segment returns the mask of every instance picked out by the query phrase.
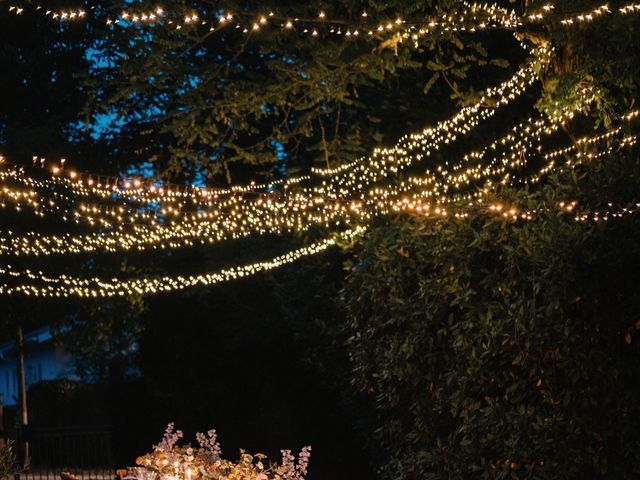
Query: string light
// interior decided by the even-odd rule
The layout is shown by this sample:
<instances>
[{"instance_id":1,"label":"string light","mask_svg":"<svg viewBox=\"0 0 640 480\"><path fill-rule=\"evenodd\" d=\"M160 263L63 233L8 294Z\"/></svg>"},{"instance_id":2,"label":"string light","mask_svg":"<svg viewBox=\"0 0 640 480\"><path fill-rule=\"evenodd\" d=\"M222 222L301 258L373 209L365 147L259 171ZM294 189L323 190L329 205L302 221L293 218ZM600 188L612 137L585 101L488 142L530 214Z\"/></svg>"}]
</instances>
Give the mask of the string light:
<instances>
[{"instance_id":1,"label":"string light","mask_svg":"<svg viewBox=\"0 0 640 480\"><path fill-rule=\"evenodd\" d=\"M243 266L224 269L217 272L186 276L165 276L130 279L119 279L81 278L65 275L54 277L44 276L42 272L18 271L8 266L4 268L0 267L0 273L14 278L24 278L41 282L46 285L39 286L24 284L12 286L0 285L0 294L20 294L43 297L67 297L71 296L88 297L107 297L141 295L177 291L196 286L209 286L271 270L296 261L304 257L320 253L342 241L350 240L367 230L360 226L345 232L286 253L268 260Z\"/></svg>"},{"instance_id":2,"label":"string light","mask_svg":"<svg viewBox=\"0 0 640 480\"><path fill-rule=\"evenodd\" d=\"M599 17L607 14L611 13L608 4L605 4L586 14L581 14L567 17L561 20L561 24L566 25L572 25L575 23L583 23L590 22Z\"/></svg>"},{"instance_id":3,"label":"string light","mask_svg":"<svg viewBox=\"0 0 640 480\"><path fill-rule=\"evenodd\" d=\"M546 45L535 49L533 59L518 70L514 76L497 87L488 89L475 104L464 108L452 118L422 132L402 137L395 147L384 149L375 149L368 162L355 162L348 167L329 171L334 176L324 182L315 191L331 198L344 198L351 195L365 196L366 187L392 175L396 175L405 168L428 157L443 145L453 142L460 136L467 134L483 120L493 117L499 107L506 105L518 98L537 78L535 65L545 65L549 60L551 49ZM322 175L322 171L315 169L314 173Z\"/></svg>"},{"instance_id":4,"label":"string light","mask_svg":"<svg viewBox=\"0 0 640 480\"><path fill-rule=\"evenodd\" d=\"M439 203L449 203L481 199L487 188L464 194L452 193L473 186L484 180L490 187L492 179L500 183L507 184L515 171L527 165L530 153L548 162L534 177L538 179L553 169L555 165L552 159L563 153L567 153L579 148L613 138L622 131L622 126L610 132L577 140L577 145L544 153L541 141L556 132L568 121L574 118L577 110L568 110L562 114L547 118L530 119L516 126L507 134L481 150L468 153L456 164L450 167L447 160L434 171L427 170L425 174L402 181L392 189L376 189L372 192L374 196L384 194L386 198L396 196L413 190L416 186L424 188L419 195ZM613 152L613 147L597 154L588 153L575 155L572 165ZM618 148L627 148L635 143L635 137L627 135L618 142ZM592 94L583 100L590 103L595 100ZM636 117L635 112L632 112L623 119ZM525 177L519 180L530 181Z\"/></svg>"},{"instance_id":5,"label":"string light","mask_svg":"<svg viewBox=\"0 0 640 480\"><path fill-rule=\"evenodd\" d=\"M105 21L107 25L117 24L123 21L130 22L134 24L139 23L155 23L165 16L164 8L158 7L152 11L131 13L128 11L123 11L119 18L110 18ZM185 18L185 23L188 23Z\"/></svg>"},{"instance_id":6,"label":"string light","mask_svg":"<svg viewBox=\"0 0 640 480\"><path fill-rule=\"evenodd\" d=\"M254 235L275 234L305 231L314 226L337 228L368 219L368 214L358 206L336 202L332 204L297 204L289 200L285 202L254 202L238 203L235 207L213 213L198 212L196 219L164 225L136 226L130 231L122 230L96 235L44 235L32 232L25 235L11 235L0 237L0 255L39 255L89 253L99 251L108 252L153 249L173 249L201 244L209 244Z\"/></svg>"},{"instance_id":7,"label":"string light","mask_svg":"<svg viewBox=\"0 0 640 480\"><path fill-rule=\"evenodd\" d=\"M551 4L547 4L542 7L542 10L537 12L538 13L529 14L527 17L530 21L535 22L542 20L545 16L547 14L553 11L555 7Z\"/></svg>"},{"instance_id":8,"label":"string light","mask_svg":"<svg viewBox=\"0 0 640 480\"><path fill-rule=\"evenodd\" d=\"M135 227L132 233L118 231L112 234L89 235L77 237L66 236L52 237L32 234L20 237L6 238L0 245L0 254L40 255L124 250L154 248L176 248L216 242L254 234L276 233L307 230L312 226L334 227L367 220L375 216L396 208L394 197L401 193L406 184L398 188L378 188L372 191L366 202L342 200L330 202L321 197L307 197L295 193L287 199L277 199L246 201L239 197L231 197L211 211L203 210L193 213L183 213L187 220L175 224L162 226L156 224L151 227ZM462 160L467 163L470 158L481 159L488 149L494 149L497 143L520 145L514 140L526 134L525 139L554 131L541 120L533 121L519 125L520 134L510 134L486 148L482 153L470 153ZM463 179L447 173L443 174L444 182L436 185L445 189L435 199L442 202L451 187L460 188L462 180L468 180L472 171L467 171ZM433 174L429 171L421 178L411 178L408 184L422 187L436 183ZM492 170L487 168L485 175L504 173L506 167ZM638 117L638 112L632 111L623 118L629 120ZM433 189L419 192L422 197L435 194ZM556 127L564 121L565 117L557 117ZM461 163L452 169L460 170ZM163 215L172 211L163 210ZM495 157L489 165L496 163ZM510 168L517 166L517 161Z\"/></svg>"},{"instance_id":9,"label":"string light","mask_svg":"<svg viewBox=\"0 0 640 480\"><path fill-rule=\"evenodd\" d=\"M85 9L80 9L58 10L60 11L46 9L40 5L36 5L35 10L37 12L42 12L46 16L54 20L65 21L81 20L87 18L87 13ZM17 15L22 15L25 11L24 7L13 5L8 6L8 12Z\"/></svg>"},{"instance_id":10,"label":"string light","mask_svg":"<svg viewBox=\"0 0 640 480\"><path fill-rule=\"evenodd\" d=\"M145 25L153 26L163 24L179 30L187 26L209 26L209 32L230 25L247 33L256 31L265 26L318 36L320 31L312 27L316 24L326 26L332 34L341 35L346 39L360 37L360 31L366 32L368 37L406 27L405 31L396 32L399 41L410 39L416 41L425 35L483 31L489 29L501 29L516 30L527 23L537 23L556 15L554 4L544 5L539 11L519 17L514 10L506 9L495 4L461 2L463 9L459 12L444 12L438 16L415 22L411 22L398 18L381 23L376 27L367 22L369 15L364 11L360 17L362 23L340 19L329 19L324 11L320 11L315 19L293 19L270 12L266 15L256 15L241 11L237 16L230 12L219 13L210 19L202 18L195 12L184 16L180 10L175 12L167 11L160 7L149 11L126 10L115 16L106 19L106 25ZM90 16L85 9L73 9L54 11L37 4L25 7L14 5L8 7L9 12L18 15L23 15L27 8L34 13L41 13L54 20L63 21L81 20ZM563 17L558 23L563 26L590 22L607 14L613 13L606 3L597 8L578 14ZM625 15L640 12L640 4L631 3L618 9L618 13ZM246 21L241 22L235 17L245 17Z\"/></svg>"},{"instance_id":11,"label":"string light","mask_svg":"<svg viewBox=\"0 0 640 480\"><path fill-rule=\"evenodd\" d=\"M236 29L241 29L244 33L255 32L266 26L288 30L292 30L316 36L320 33L314 26L318 24L327 26L332 34L342 35L346 38L359 36L360 31L367 32L370 36L377 32L388 32L407 25L418 26L423 26L434 31L443 31L466 29L463 25L475 20L480 16L484 19L483 28L488 23L500 23L501 27L509 27L514 28L520 25L514 11L508 11L495 5L479 4L469 5L465 3L469 9L462 14L455 17L457 23L452 23L434 18L411 24L400 18L380 23L376 28L367 23L360 23L339 19L329 19L324 11L320 11L315 19L288 18L270 11L268 16L258 15L242 12L236 15L226 12L220 13L217 22L198 18L198 25L211 25L210 31L233 22ZM113 25L120 23L125 25L134 18L141 19L142 15L131 12L123 12L119 18L110 18L106 23ZM187 16L182 21L168 20L166 24L181 28L186 25L196 23L192 16ZM368 14L363 12L361 19L368 19ZM240 21L235 17L244 17L247 21ZM469 31L476 31L471 26Z\"/></svg>"},{"instance_id":12,"label":"string light","mask_svg":"<svg viewBox=\"0 0 640 480\"><path fill-rule=\"evenodd\" d=\"M405 168L426 158L441 147L468 133L483 120L492 116L500 106L510 103L537 79L536 66L547 64L552 51L548 45L534 49L533 58L511 78L497 87L488 89L477 103L463 109L454 117L422 132L404 137L392 148L376 149L371 157L334 170L313 170L313 174L325 178L320 186L306 187L275 199L258 197L247 201L242 194L259 190L256 184L223 190L229 198L210 199L221 194L208 189L183 191L152 187L136 180L130 185L117 182L108 186L72 171L55 166L53 179L38 180L11 170L2 172L3 178L41 189L63 186L71 190L72 197L55 191L47 204L34 190L3 187L0 193L20 209L28 205L39 215L46 210L92 221L94 214L111 214L115 220L96 219L96 223L106 228L117 227L114 231L82 236L9 235L0 239L0 254L48 255L155 248L176 248L258 234L306 231L313 226L336 228L359 225L344 233L292 251L268 261L196 276L168 276L105 280L97 278L84 279L65 275L50 277L38 272L0 269L0 273L10 277L27 279L28 283L0 285L0 293L45 296L116 296L178 290L197 285L209 285L267 270L325 250L341 237L347 239L366 230L361 224L376 216L394 211L413 211L425 216L467 218L469 211L424 202L423 198L431 196L438 203L460 198L449 194L482 178L487 179L503 175L502 184L508 180L512 170L524 166L527 152L543 135L552 133L574 112L561 112L547 121L529 120L499 142L507 149L486 164L483 159L494 144L480 152L472 152L450 171L443 169L413 178L408 184L376 186L379 181L396 176ZM89 203L65 211L59 203L75 203L74 196L113 199L114 194L128 202L163 203L159 212L130 213L134 206L120 204L114 211L103 205ZM486 209L509 219L531 219L531 212L491 205ZM509 26L513 18L510 12L494 6L484 6L485 10L495 7L493 20L488 27ZM177 221L132 226L132 232L121 229L125 217L131 221L165 218L174 215ZM575 147L594 144L613 138L621 129L584 140ZM577 21L589 21L611 11L600 7ZM456 29L453 18L446 18L431 28ZM378 26L383 31L407 24L403 19ZM184 24L201 24L200 16L192 14L183 18ZM405 198L397 198L408 185L421 187ZM620 147L635 144L635 136L627 135L619 143ZM254 26L267 25L274 15L259 17ZM545 154L548 161L569 152L556 150ZM612 147L598 153L583 155L588 159L612 152ZM481 193L471 206L484 209ZM462 164L477 161L478 165L461 172ZM190 202L195 211L182 212L185 202ZM595 221L609 218L609 213L592 216ZM639 112L629 112L623 119L630 120L638 116ZM548 164L538 172L537 178L551 169ZM149 14L144 14L135 21L149 21ZM573 164L578 164L583 158L578 151ZM592 101L589 92L583 92L585 102ZM347 29L345 35L357 35L356 30ZM222 23L232 22L227 13ZM274 182L260 185L272 189ZM292 179L280 182L286 187ZM576 216L576 220L585 221L583 216ZM464 4L472 10L478 7ZM315 27L310 34L317 35Z\"/></svg>"},{"instance_id":13,"label":"string light","mask_svg":"<svg viewBox=\"0 0 640 480\"><path fill-rule=\"evenodd\" d=\"M519 70L512 78L495 88L488 89L476 104L464 108L454 117L420 133L401 138L395 147L388 149L376 149L368 162L354 162L347 168L331 171L313 170L314 174L322 176L333 175L331 179L319 186L302 190L305 195L328 197L335 200L342 199L351 194L363 191L365 187L391 174L397 174L399 170L428 156L442 145L454 141L458 135L469 133L481 120L491 117L497 108L514 100L535 80L534 64L548 61L548 47L542 47L534 51L534 59ZM16 180L38 188L50 188L60 185L68 186L76 195L85 196L94 194L108 200L115 194L129 200L156 203L180 202L185 199L201 205L224 194L233 195L266 187L271 189L280 183L286 187L307 180L308 176L297 177L288 180L259 185L251 185L223 190L198 189L191 191L166 189L142 184L132 186L125 183L125 188L121 187L117 179L111 183L100 181L94 182L91 176L75 174L75 178L62 178L59 174L48 180L36 180L20 173L10 172L3 175L12 175ZM146 212L123 216L123 211L106 209L114 222L141 218L146 221L155 216ZM72 219L82 215L86 212L67 212L65 216ZM90 207L91 213L97 213L104 208ZM176 208L171 207L167 213L177 214ZM45 202L39 201L34 205L42 208ZM486 102L493 103L492 107L484 107ZM419 147L423 153L414 153ZM94 223L91 215L88 222Z\"/></svg>"},{"instance_id":14,"label":"string light","mask_svg":"<svg viewBox=\"0 0 640 480\"><path fill-rule=\"evenodd\" d=\"M453 142L459 135L468 134L482 120L488 119L498 107L506 105L520 96L538 77L535 73L536 65L544 65L548 62L550 50L547 46L533 51L533 59L522 67L508 80L496 87L487 89L477 102L473 106L464 107L450 119L440 122L433 127L423 130L423 132L402 137L393 148L381 149L374 149L373 154L368 166L363 166L365 157L349 163L333 168L312 168L312 173L320 176L335 177L345 173L359 166L364 169L371 168L385 171L387 166L383 160L379 160L375 157L387 158L392 157L393 162L397 162L397 155L415 149L417 143L421 143L426 152L439 149L439 145Z\"/></svg>"},{"instance_id":15,"label":"string light","mask_svg":"<svg viewBox=\"0 0 640 480\"><path fill-rule=\"evenodd\" d=\"M16 279L24 279L35 283L4 284L0 285L0 294L20 294L39 297L68 297L73 296L99 298L120 296L143 295L177 291L196 286L210 286L219 283L249 276L261 272L271 270L296 261L304 257L320 253L342 241L351 240L366 231L365 227L360 226L305 247L299 248L269 260L239 267L224 269L214 273L184 276L165 276L122 279L81 278L67 275L47 276L42 273L29 270L19 271L9 266L0 268L0 274ZM614 211L609 210L586 213L575 213L577 201L559 203L560 211L573 214L572 219L577 222L606 222L611 218L620 218L640 211L640 203ZM523 210L498 204L491 204L481 210L505 219L514 221L518 220L529 221L533 219L537 211ZM405 200L404 205L396 210L410 210L422 216L436 218L446 218L450 216L461 219L469 218L469 211L454 212L438 207L431 212L422 205Z\"/></svg>"},{"instance_id":16,"label":"string light","mask_svg":"<svg viewBox=\"0 0 640 480\"><path fill-rule=\"evenodd\" d=\"M528 143L525 149L534 149L533 141L540 142L542 137L556 131L558 126L574 116L572 111L551 120L530 120L514 127L513 131L479 152L471 152L449 171L442 169L436 173L442 178L437 182L435 174L428 171L424 176L411 178L397 187L378 188L367 201L328 201L319 197L307 198L296 194L287 199L254 200L246 202L238 198L228 199L224 209L220 208L212 212L199 211L189 221L168 225L136 228L130 233L120 231L110 234L75 236L46 236L33 233L17 237L0 238L0 254L27 255L41 255L108 251L176 248L217 242L257 234L307 231L311 226L336 227L365 222L376 216L396 210L406 203L406 198L399 199L400 195L416 187L421 189L412 198L432 197L437 201L461 200L449 194L451 189L460 189L464 182L468 187L473 181L497 175L524 165L522 160L514 161L514 155L494 158L484 167L468 167L464 174L459 174L460 168L471 160L480 161L488 151L495 150L498 145L506 146L506 152L523 150L523 142ZM590 145L616 136L623 129L619 127L610 132L577 140L576 146L539 154L547 161L583 145ZM635 143L635 137L627 136L620 143L620 148ZM595 158L594 154L578 155L575 162ZM553 163L541 169L537 177L546 173L553 167ZM635 110L622 117L626 120L638 117ZM422 205L427 211L430 205Z\"/></svg>"},{"instance_id":17,"label":"string light","mask_svg":"<svg viewBox=\"0 0 640 480\"><path fill-rule=\"evenodd\" d=\"M191 214L190 220L200 220L212 218L231 212L226 218L233 219L230 224L236 231L228 225L222 225L214 224L214 228L219 228L218 234L213 236L207 232L209 242L257 233L271 233L279 231L292 231L292 224L303 230L307 229L312 225L322 224L327 227L333 223L335 218L322 217L313 212L313 207L325 200L317 198L294 197L286 202L266 202L265 205L275 205L277 208L271 208L266 211L257 208L249 203L250 207L235 210L234 203L242 200L237 198L231 199L223 205L227 210L220 208L213 212L201 211L195 215ZM186 245L192 245L192 240L184 240L184 231L194 229L193 225L181 226L183 225L172 226L171 234L165 232L162 236L155 233L150 237L156 240L168 241L171 248L179 244ZM104 241L97 246L87 239L79 243L87 244L86 251L94 251L100 248L104 248L109 251L110 246L117 245L121 248L139 248L153 242L141 241L134 245L130 239L124 238L119 241L111 239L106 244L106 236ZM436 200L442 201L446 192L452 187L459 188L461 179L445 175L447 182L436 185L446 187ZM292 208L308 209L307 217L303 219L287 220L286 210ZM397 194L399 190L394 191L377 189L373 191L375 195L369 200L375 202L388 198L393 194ZM412 178L410 183L421 185L435 183L433 175L428 171L423 179ZM553 131L547 126L536 121L533 125L538 127L538 141L542 130L546 133ZM503 173L506 168L502 167L492 172L489 168L485 175ZM639 112L635 111L624 116L625 120L629 120L638 116ZM517 137L510 134L499 143L507 143ZM33 192L29 195L17 195L17 202L26 197L30 202ZM465 162L471 157L478 159L483 155L473 153L464 158ZM96 209L82 206L82 210L89 210L90 215L96 214ZM163 215L173 213L177 215L181 212L163 209ZM531 128L530 124L524 127L520 129L529 132ZM71 252L77 252L77 248L66 248ZM342 216L346 210L334 209L334 211L340 211ZM117 215L122 216L122 210L120 206ZM247 222L247 218L257 220L253 222ZM518 166L520 162L515 162L511 167ZM46 254L46 252L36 250L36 253ZM495 142L489 148L495 148ZM496 163L495 158L490 165ZM456 165L454 171L461 166ZM433 188L429 193L434 194ZM61 253L59 248L56 252ZM347 218L343 216L341 220Z\"/></svg>"},{"instance_id":18,"label":"string light","mask_svg":"<svg viewBox=\"0 0 640 480\"><path fill-rule=\"evenodd\" d=\"M620 8L619 12L626 15L627 14L640 12L640 3L632 3Z\"/></svg>"},{"instance_id":19,"label":"string light","mask_svg":"<svg viewBox=\"0 0 640 480\"><path fill-rule=\"evenodd\" d=\"M560 149L554 152L548 157L549 161L547 165L542 168L537 174L523 181L530 183L536 183L540 181L542 176L552 171L556 168L556 157L562 155L566 155L571 152L575 152L575 157L566 159L564 167L574 167L586 160L593 160L610 155L615 151L615 147L609 147L596 153L590 152L586 153L576 152L578 146L570 146L563 149ZM622 138L617 145L618 149L627 148L633 146L637 143L637 137L632 135L627 135ZM603 136L588 137L588 143L592 144L611 137Z\"/></svg>"},{"instance_id":20,"label":"string light","mask_svg":"<svg viewBox=\"0 0 640 480\"><path fill-rule=\"evenodd\" d=\"M238 185L227 188L211 188L189 187L167 184L155 184L156 180L144 181L137 179L130 180L126 178L78 172L71 170L63 171L58 167L52 167L52 178L37 178L27 175L23 167L6 161L4 157L0 156L0 162L6 169L0 171L0 180L12 179L31 188L55 190L61 188L69 189L77 197L96 196L105 199L112 199L116 197L131 201L154 204L161 202L166 203L172 203L189 201L195 203L208 202L215 199L231 195L254 193L268 194L278 187L288 188L312 178L310 175L305 175L263 183L252 182L246 185Z\"/></svg>"},{"instance_id":21,"label":"string light","mask_svg":"<svg viewBox=\"0 0 640 480\"><path fill-rule=\"evenodd\" d=\"M0 269L0 273L13 277L21 277L47 284L41 287L30 284L12 286L4 285L0 286L0 293L60 297L74 296L89 297L121 296L135 294L147 294L179 290L197 285L208 285L243 277L290 263L304 256L316 254L335 244L335 237L288 253L267 262L261 262L243 267L239 267L223 270L218 273L184 277L184 276L173 277L169 276L128 280L119 280L81 279L64 275L56 277L46 277L40 271L36 274L30 271L17 272L10 267ZM430 206L405 199L394 207L393 211L404 211L411 210L427 217L444 218L451 215L461 219L469 216L468 212L450 212L439 207L430 211ZM531 212L520 212L512 207L501 215L508 219L531 219ZM607 220L609 216L620 216L637 211L637 209L624 209L619 213L595 214L594 221L601 219ZM357 227L338 236L344 238L349 238L365 231L365 227ZM502 212L502 206L491 205L486 209L491 212ZM577 221L587 221L588 215L575 216ZM571 211L575 205L574 201L567 210Z\"/></svg>"}]
</instances>

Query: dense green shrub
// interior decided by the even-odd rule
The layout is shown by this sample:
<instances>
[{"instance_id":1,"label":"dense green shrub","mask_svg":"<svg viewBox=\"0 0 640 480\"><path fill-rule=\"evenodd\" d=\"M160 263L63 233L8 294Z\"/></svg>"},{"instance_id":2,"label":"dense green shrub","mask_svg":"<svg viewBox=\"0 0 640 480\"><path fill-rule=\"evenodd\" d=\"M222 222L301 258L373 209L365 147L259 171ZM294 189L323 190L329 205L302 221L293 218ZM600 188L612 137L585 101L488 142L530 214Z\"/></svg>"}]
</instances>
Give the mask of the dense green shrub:
<instances>
[{"instance_id":1,"label":"dense green shrub","mask_svg":"<svg viewBox=\"0 0 640 480\"><path fill-rule=\"evenodd\" d=\"M510 221L479 211L462 221L450 218L445 221L403 216L386 219L370 231L345 288L355 385L370 397L377 413L371 421L372 443L379 459L381 479L537 478L544 479L638 478L640 474L640 353L638 339L640 328L640 220L637 215L583 222L575 222L573 214L559 213L558 204L563 195L573 195L585 209L614 208L596 203L611 195L622 202L638 192L637 159L610 159L577 176L570 174L537 194L503 192L515 202L538 210L531 221Z\"/></svg>"}]
</instances>

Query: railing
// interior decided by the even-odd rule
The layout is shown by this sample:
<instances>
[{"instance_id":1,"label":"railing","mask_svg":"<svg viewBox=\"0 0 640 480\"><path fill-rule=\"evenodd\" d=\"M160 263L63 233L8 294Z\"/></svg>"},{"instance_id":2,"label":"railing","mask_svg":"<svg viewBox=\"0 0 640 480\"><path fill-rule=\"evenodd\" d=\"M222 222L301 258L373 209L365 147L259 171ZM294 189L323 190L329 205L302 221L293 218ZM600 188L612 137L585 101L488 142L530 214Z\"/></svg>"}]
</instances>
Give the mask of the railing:
<instances>
[{"instance_id":1,"label":"railing","mask_svg":"<svg viewBox=\"0 0 640 480\"><path fill-rule=\"evenodd\" d=\"M66 476L63 472L69 472L68 480L76 478L83 480L112 480L116 477L112 453L111 430L109 426L96 426L92 427L32 428L25 437L29 443L29 453L30 461L28 470L16 476L16 480L60 480Z\"/></svg>"},{"instance_id":2,"label":"railing","mask_svg":"<svg viewBox=\"0 0 640 480\"><path fill-rule=\"evenodd\" d=\"M71 475L70 479L89 480L112 480L116 479L116 474L114 469L89 469L85 470L75 469L52 469L30 469L27 471L15 475L14 480L64 480L64 473L67 473Z\"/></svg>"}]
</instances>

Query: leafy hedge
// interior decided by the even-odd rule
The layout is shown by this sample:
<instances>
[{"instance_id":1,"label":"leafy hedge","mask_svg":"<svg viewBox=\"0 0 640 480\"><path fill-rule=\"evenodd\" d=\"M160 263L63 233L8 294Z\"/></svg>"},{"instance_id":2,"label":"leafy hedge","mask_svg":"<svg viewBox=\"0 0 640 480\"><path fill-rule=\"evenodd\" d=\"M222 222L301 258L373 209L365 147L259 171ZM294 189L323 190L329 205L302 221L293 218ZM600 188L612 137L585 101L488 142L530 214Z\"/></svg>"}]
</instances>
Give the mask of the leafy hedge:
<instances>
[{"instance_id":1,"label":"leafy hedge","mask_svg":"<svg viewBox=\"0 0 640 480\"><path fill-rule=\"evenodd\" d=\"M517 203L541 210L529 221L509 221L479 212L468 219L439 221L417 217L398 216L379 223L365 238L362 253L348 280L345 295L351 333L350 348L354 364L353 383L371 398L376 413L370 422L372 446L378 454L381 478L389 479L636 478L640 475L640 342L640 221L637 214L598 222L576 222L571 215L557 213L560 196L570 194L592 204L610 194L620 198L638 192L637 159L610 159L580 175L569 174L537 194L503 192Z\"/></svg>"}]
</instances>

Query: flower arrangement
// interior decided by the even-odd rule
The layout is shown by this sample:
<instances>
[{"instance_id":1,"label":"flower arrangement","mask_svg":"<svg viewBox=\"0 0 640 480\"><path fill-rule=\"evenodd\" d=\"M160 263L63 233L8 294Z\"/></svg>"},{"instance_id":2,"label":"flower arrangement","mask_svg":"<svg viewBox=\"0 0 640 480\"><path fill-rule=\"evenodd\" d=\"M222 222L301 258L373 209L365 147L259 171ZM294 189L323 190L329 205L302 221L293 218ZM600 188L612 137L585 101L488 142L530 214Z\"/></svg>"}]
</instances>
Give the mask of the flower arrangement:
<instances>
[{"instance_id":1,"label":"flower arrangement","mask_svg":"<svg viewBox=\"0 0 640 480\"><path fill-rule=\"evenodd\" d=\"M235 462L223 459L215 430L210 430L205 434L201 433L195 434L199 447L194 448L189 445L179 446L178 441L184 436L180 430L174 430L174 424L169 422L161 442L153 447L153 451L136 459L137 467L129 469L129 475L142 480L304 480L308 467L312 447L304 447L298 455L297 462L290 450L282 450L282 463L266 463L266 456L261 454L252 455L241 450L239 460Z\"/></svg>"}]
</instances>

